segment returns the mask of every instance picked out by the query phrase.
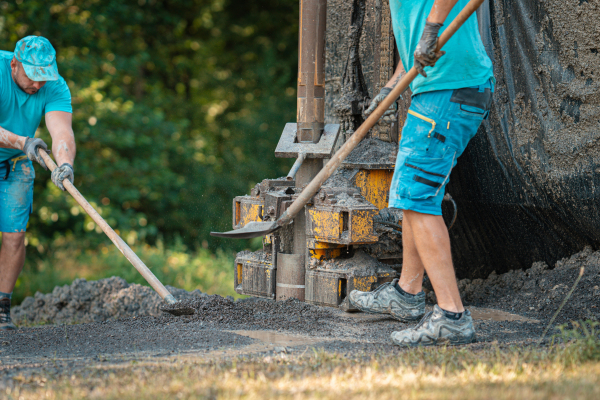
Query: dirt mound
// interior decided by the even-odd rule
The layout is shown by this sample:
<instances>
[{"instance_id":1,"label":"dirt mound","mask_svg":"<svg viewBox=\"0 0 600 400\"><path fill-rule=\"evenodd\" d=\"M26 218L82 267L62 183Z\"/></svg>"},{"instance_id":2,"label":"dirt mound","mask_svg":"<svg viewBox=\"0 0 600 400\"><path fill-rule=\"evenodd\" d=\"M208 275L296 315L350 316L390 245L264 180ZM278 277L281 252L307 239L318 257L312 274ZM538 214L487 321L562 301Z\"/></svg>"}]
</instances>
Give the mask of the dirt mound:
<instances>
[{"instance_id":1,"label":"dirt mound","mask_svg":"<svg viewBox=\"0 0 600 400\"><path fill-rule=\"evenodd\" d=\"M557 262L553 270L544 262L536 262L529 270L515 270L499 275L493 273L485 280L479 279L471 280L467 279L459 281L459 289L466 304L500 309L511 312L542 320L548 320L556 311L577 278L581 267L585 268L584 274L576 289L557 318L557 323L563 323L573 320L600 320L600 251L593 252L590 247L581 252Z\"/></svg>"},{"instance_id":2,"label":"dirt mound","mask_svg":"<svg viewBox=\"0 0 600 400\"><path fill-rule=\"evenodd\" d=\"M585 267L585 272L575 291L558 317L557 323L587 319L600 320L600 251L586 250L558 262L553 270L544 262L534 263L531 269L516 270L500 275L493 273L486 279L464 280L459 281L459 290L466 305L498 309L538 320L548 320L558 308L575 281L581 267ZM160 311L159 307L164 304L158 295L149 287L128 283L120 278L114 277L90 282L79 278L70 285L55 288L51 294L36 293L34 297L27 297L20 306L13 307L12 315L17 324L69 323L99 322L116 319L147 316L158 317L157 323L169 323L180 317L174 317ZM235 301L230 297L226 298L216 295L206 295L197 290L190 292L180 289L169 287L174 296L197 310L196 314L184 318L186 322L198 321L249 329L280 329L307 332L327 330L326 322L338 319L330 309L318 307L292 299L282 302L253 298ZM427 281L425 287L428 291L428 300L434 304L436 297Z\"/></svg>"},{"instance_id":3,"label":"dirt mound","mask_svg":"<svg viewBox=\"0 0 600 400\"><path fill-rule=\"evenodd\" d=\"M309 333L323 330L323 323L333 318L332 312L328 309L315 306L293 299L277 302L265 299L251 298L234 301L229 298L224 298L218 295L212 295L199 298L192 298L183 302L196 309L196 314L186 317L175 317L165 313L159 317L159 322L168 323L184 320L188 322L201 321L213 324L225 325L230 329L236 328L251 329L276 329L291 330Z\"/></svg>"},{"instance_id":4,"label":"dirt mound","mask_svg":"<svg viewBox=\"0 0 600 400\"><path fill-rule=\"evenodd\" d=\"M392 143L373 138L368 138L360 142L357 146L347 157L343 162L352 164L357 163L371 163L375 162L378 163L385 162L393 152L395 145Z\"/></svg>"},{"instance_id":5,"label":"dirt mound","mask_svg":"<svg viewBox=\"0 0 600 400\"><path fill-rule=\"evenodd\" d=\"M70 285L59 286L55 287L52 293L44 294L37 292L34 297L28 297L18 306L12 308L12 316L17 324L70 323L100 322L105 320L145 316L158 316L163 313L158 309L164 303L157 293L149 287L136 284L130 284L118 276L89 282L84 279L77 279ZM178 299L199 298L206 295L197 290L190 292L178 288L168 287L169 291Z\"/></svg>"}]
</instances>

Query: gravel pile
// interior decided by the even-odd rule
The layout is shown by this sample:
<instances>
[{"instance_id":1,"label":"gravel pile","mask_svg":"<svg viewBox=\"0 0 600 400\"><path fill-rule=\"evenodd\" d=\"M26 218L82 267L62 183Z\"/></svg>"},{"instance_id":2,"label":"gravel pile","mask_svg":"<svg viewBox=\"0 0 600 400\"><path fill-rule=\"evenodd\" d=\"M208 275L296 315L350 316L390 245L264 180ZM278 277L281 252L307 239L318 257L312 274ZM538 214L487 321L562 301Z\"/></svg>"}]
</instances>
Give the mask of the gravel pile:
<instances>
[{"instance_id":1,"label":"gravel pile","mask_svg":"<svg viewBox=\"0 0 600 400\"><path fill-rule=\"evenodd\" d=\"M335 318L329 309L315 306L293 299L277 302L270 300L254 298L250 298L234 301L230 298L224 298L218 295L191 298L182 302L196 309L196 314L184 317L175 317L165 313L160 316L159 323L179 322L183 319L187 322L207 322L213 325L217 324L226 326L230 329L265 329L288 330L310 333L323 330L323 324Z\"/></svg>"},{"instance_id":2,"label":"gravel pile","mask_svg":"<svg viewBox=\"0 0 600 400\"><path fill-rule=\"evenodd\" d=\"M548 320L558 308L575 281L583 265L585 272L575 291L558 317L557 323L587 319L600 320L600 251L595 252L587 248L581 252L558 262L553 270L543 262L536 263L528 270L516 270L500 275L493 273L486 279L464 280L459 281L459 290L466 305L498 309L522 315L537 320ZM164 304L158 295L149 287L128 283L121 278L114 277L91 282L79 278L70 285L55 288L51 294L36 293L34 297L27 297L20 306L13 307L12 316L17 324L72 323L99 322L118 319L146 316L159 317L159 323L168 323L176 318L160 311L160 306ZM186 302L197 310L196 314L185 318L186 322L202 321L251 329L287 329L307 332L323 330L325 321L334 321L338 319L330 309L318 307L295 300L281 302L252 298L236 301L216 295L206 295L197 290L190 292L180 289L168 287L175 297ZM435 303L435 295L427 281L425 285L429 302Z\"/></svg>"},{"instance_id":3,"label":"gravel pile","mask_svg":"<svg viewBox=\"0 0 600 400\"><path fill-rule=\"evenodd\" d=\"M590 247L585 250L558 262L552 270L545 262L534 263L531 269L524 270L516 270L500 275L493 273L486 279L464 280L459 281L459 289L463 298L467 304L499 309L541 320L548 320L556 311L573 285L579 273L581 266L585 268L584 275L563 309L557 318L557 323L563 323L574 320L600 320L600 251L593 252Z\"/></svg>"},{"instance_id":4,"label":"gravel pile","mask_svg":"<svg viewBox=\"0 0 600 400\"><path fill-rule=\"evenodd\" d=\"M159 295L149 287L136 284L130 284L118 276L89 282L84 279L77 279L70 285L59 286L55 287L52 293L44 294L38 292L32 297L28 297L18 306L12 308L11 312L13 320L18 324L73 323L99 322L114 319L127 318L143 316L158 316L162 314L159 307L164 304ZM207 295L197 290L190 292L178 288L166 287L177 299L200 298Z\"/></svg>"},{"instance_id":5,"label":"gravel pile","mask_svg":"<svg viewBox=\"0 0 600 400\"><path fill-rule=\"evenodd\" d=\"M378 163L389 158L390 154L392 154L394 150L395 144L377 139L373 138L369 138L361 141L357 146L347 157L344 161L346 163L371 163L375 162Z\"/></svg>"}]
</instances>

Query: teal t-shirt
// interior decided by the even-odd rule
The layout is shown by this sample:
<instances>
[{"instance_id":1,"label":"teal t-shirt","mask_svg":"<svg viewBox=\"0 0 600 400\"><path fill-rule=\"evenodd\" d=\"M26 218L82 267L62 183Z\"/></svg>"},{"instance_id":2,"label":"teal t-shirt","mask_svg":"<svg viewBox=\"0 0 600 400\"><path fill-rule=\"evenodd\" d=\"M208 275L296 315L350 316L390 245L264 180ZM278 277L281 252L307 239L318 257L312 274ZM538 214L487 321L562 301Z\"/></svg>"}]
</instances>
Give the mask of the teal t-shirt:
<instances>
[{"instance_id":1,"label":"teal t-shirt","mask_svg":"<svg viewBox=\"0 0 600 400\"><path fill-rule=\"evenodd\" d=\"M475 12L458 30L442 49L446 54L440 58L434 67L425 67L428 78L418 75L410 85L413 95L425 92L440 90L456 89L484 84L488 79L493 78L493 65L486 53L478 29L477 17ZM416 1L398 0L390 0L390 5L393 29L399 53L403 66L406 71L413 67L414 61L413 54L420 39L428 16L435 0ZM439 36L466 5L469 0L458 0L439 32Z\"/></svg>"},{"instance_id":2,"label":"teal t-shirt","mask_svg":"<svg viewBox=\"0 0 600 400\"><path fill-rule=\"evenodd\" d=\"M35 94L29 95L19 88L12 78L10 64L13 57L13 52L0 51L0 127L20 136L33 137L41 121L42 116L51 111L62 111L72 113L71 98L70 91L64 79L60 77L57 81L49 81ZM25 154L21 150L0 148L0 162Z\"/></svg>"}]
</instances>

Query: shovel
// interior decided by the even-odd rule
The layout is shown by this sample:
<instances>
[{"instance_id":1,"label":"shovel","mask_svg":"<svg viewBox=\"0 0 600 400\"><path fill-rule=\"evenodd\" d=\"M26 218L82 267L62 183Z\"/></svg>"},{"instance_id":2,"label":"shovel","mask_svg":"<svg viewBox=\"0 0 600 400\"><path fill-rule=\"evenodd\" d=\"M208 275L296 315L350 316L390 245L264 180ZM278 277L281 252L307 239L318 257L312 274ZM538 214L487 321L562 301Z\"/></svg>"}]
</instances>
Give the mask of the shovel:
<instances>
[{"instance_id":1,"label":"shovel","mask_svg":"<svg viewBox=\"0 0 600 400\"><path fill-rule=\"evenodd\" d=\"M87 201L69 180L66 179L62 181L65 188L85 211L104 232L121 252L130 262L168 305L162 308L163 311L176 315L190 315L195 313L194 308L188 306L176 300L173 296L150 270L122 239ZM40 155L49 169L53 171L57 166L50 156L42 149L38 149Z\"/></svg>"},{"instance_id":2,"label":"shovel","mask_svg":"<svg viewBox=\"0 0 600 400\"><path fill-rule=\"evenodd\" d=\"M298 197L276 221L258 222L250 222L240 229L224 232L211 232L211 236L228 238L247 239L267 235L292 222L293 219L304 207L318 191L322 185L335 171L347 156L361 141L389 107L407 89L409 85L418 75L416 68L412 67L373 112L328 162L312 181L308 184ZM484 0L471 0L452 22L439 38L436 51L440 50L469 17L477 10Z\"/></svg>"}]
</instances>

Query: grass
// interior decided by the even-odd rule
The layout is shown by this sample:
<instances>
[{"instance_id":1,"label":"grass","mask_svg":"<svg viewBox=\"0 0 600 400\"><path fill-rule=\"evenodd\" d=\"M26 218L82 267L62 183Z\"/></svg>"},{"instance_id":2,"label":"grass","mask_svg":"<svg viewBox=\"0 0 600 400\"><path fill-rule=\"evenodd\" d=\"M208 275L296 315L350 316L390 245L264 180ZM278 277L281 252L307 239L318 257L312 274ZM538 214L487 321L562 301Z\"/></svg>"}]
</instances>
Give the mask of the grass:
<instances>
[{"instance_id":1,"label":"grass","mask_svg":"<svg viewBox=\"0 0 600 400\"><path fill-rule=\"evenodd\" d=\"M156 399L169 398L192 399L294 399L313 398L338 400L348 398L385 399L600 399L600 344L597 325L588 323L576 325L574 330L564 330L549 347L503 347L492 345L476 350L467 347L457 348L420 348L407 350L395 355L388 354L344 356L319 350L307 351L304 356L283 355L239 358L224 362L206 362L201 359L176 357L163 364L144 359L128 364L109 367L90 366L84 371L55 378L44 376L17 379L15 388L5 391L6 398L23 399L85 399Z\"/></svg>"},{"instance_id":2,"label":"grass","mask_svg":"<svg viewBox=\"0 0 600 400\"><path fill-rule=\"evenodd\" d=\"M47 293L52 291L54 287L70 283L77 278L84 278L88 280L96 280L113 276L119 276L131 283L148 284L138 272L112 244L103 245L93 250L82 250L74 243L67 242L59 245L41 259L27 259L24 270L17 281L13 295L13 305L19 304L25 297L34 295L36 291ZM233 288L234 260L235 254L220 252L213 254L203 248L193 254L180 244L167 249L159 243L157 246L141 245L131 247L140 258L152 271L163 284L179 287L189 291L197 289L210 294L230 295L238 297Z\"/></svg>"}]
</instances>

